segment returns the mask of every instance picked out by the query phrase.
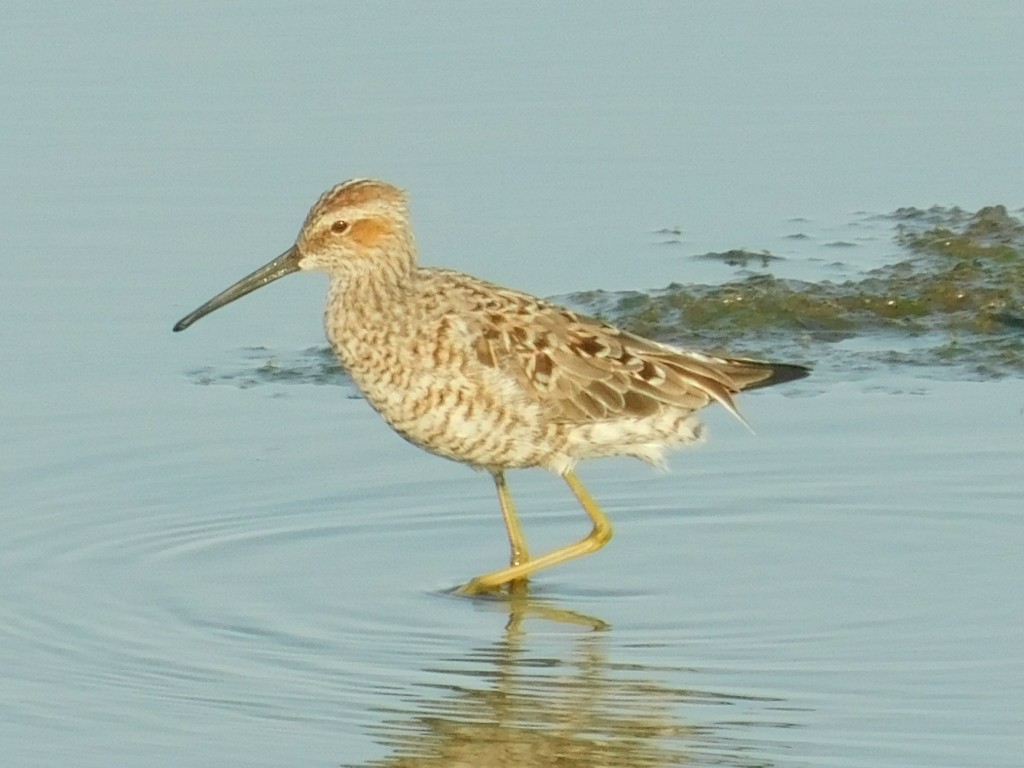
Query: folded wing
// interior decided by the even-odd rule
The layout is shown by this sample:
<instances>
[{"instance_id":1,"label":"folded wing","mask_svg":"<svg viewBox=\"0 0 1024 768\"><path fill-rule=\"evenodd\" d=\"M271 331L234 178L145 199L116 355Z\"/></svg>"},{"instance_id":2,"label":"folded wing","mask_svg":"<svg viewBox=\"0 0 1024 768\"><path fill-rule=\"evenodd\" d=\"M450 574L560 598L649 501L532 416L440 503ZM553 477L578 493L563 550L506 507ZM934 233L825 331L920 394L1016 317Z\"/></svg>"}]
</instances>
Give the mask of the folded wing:
<instances>
[{"instance_id":1,"label":"folded wing","mask_svg":"<svg viewBox=\"0 0 1024 768\"><path fill-rule=\"evenodd\" d=\"M742 421L732 395L747 389L767 386L803 377L809 372L803 366L769 363L751 359L718 357L677 349L630 334L602 322L547 303L532 300L517 311L491 313L478 329L475 350L480 363L495 367L516 378L524 389L546 408L551 419L574 423L589 423L630 417L643 418L670 409L691 413L715 400Z\"/></svg>"}]
</instances>

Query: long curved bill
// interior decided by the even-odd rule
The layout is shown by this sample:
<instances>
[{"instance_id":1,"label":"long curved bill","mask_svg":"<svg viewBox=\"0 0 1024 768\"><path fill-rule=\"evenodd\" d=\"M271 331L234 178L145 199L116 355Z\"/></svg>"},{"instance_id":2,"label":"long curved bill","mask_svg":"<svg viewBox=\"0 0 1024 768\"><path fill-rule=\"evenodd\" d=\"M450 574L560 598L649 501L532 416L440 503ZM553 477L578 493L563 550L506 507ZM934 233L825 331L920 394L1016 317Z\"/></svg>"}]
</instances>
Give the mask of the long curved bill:
<instances>
[{"instance_id":1,"label":"long curved bill","mask_svg":"<svg viewBox=\"0 0 1024 768\"><path fill-rule=\"evenodd\" d=\"M177 322L172 329L176 332L182 331L204 316L237 299L253 291L300 269L299 262L301 257L297 247L293 246L275 259L240 280L211 299Z\"/></svg>"}]
</instances>

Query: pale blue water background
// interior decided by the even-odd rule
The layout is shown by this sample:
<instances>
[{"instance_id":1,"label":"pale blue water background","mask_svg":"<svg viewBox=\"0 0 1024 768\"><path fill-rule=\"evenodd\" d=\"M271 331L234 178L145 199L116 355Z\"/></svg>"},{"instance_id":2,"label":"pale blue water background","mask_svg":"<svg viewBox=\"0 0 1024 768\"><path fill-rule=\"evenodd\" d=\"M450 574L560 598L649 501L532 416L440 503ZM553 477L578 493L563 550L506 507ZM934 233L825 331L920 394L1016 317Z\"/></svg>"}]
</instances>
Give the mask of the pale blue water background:
<instances>
[{"instance_id":1,"label":"pale blue water background","mask_svg":"<svg viewBox=\"0 0 1024 768\"><path fill-rule=\"evenodd\" d=\"M604 552L538 578L534 601L510 622L506 603L447 598L442 591L507 556L490 480L406 446L344 387L197 385L189 370L236 368L246 346L299 351L321 343L322 278L293 277L174 336L169 326L186 311L289 245L309 205L324 188L349 176L378 175L410 189L423 258L545 295L725 278L721 268L685 256L740 246L782 253L794 229L838 238L857 211L886 212L903 205L1021 203L1024 6L1017 3L876 3L612 4L565 11L542 4L36 4L8 9L0 33L0 287L3 413L0 428L0 753L8 766L263 766L552 764L846 766L1019 766L1024 747L1024 383L947 381L944 371L821 372L810 381L744 398L756 435L710 411L711 442L676 456L668 477L626 460L585 466L581 474L618 524L616 538ZM583 518L558 480L536 472L510 478L537 550L583 533ZM884 239L841 257L866 268L885 259ZM656 229L679 226L681 243L666 249Z\"/></svg>"}]
</instances>

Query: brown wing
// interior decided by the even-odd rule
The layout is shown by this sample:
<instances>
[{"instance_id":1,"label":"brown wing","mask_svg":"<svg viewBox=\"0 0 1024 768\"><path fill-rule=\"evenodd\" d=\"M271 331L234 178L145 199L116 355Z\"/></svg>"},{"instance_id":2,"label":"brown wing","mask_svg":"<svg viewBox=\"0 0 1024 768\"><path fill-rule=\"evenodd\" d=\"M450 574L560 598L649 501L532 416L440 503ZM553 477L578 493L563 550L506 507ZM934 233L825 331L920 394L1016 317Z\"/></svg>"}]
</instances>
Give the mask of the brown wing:
<instances>
[{"instance_id":1,"label":"brown wing","mask_svg":"<svg viewBox=\"0 0 1024 768\"><path fill-rule=\"evenodd\" d=\"M487 313L476 342L477 357L483 364L498 367L517 378L528 392L547 408L552 418L570 422L594 422L625 416L646 417L667 408L694 411L716 400L742 420L731 395L746 389L778 383L807 375L807 368L739 358L720 358L672 348L619 330L599 321L544 302L508 292L505 298L516 299L514 311Z\"/></svg>"}]
</instances>

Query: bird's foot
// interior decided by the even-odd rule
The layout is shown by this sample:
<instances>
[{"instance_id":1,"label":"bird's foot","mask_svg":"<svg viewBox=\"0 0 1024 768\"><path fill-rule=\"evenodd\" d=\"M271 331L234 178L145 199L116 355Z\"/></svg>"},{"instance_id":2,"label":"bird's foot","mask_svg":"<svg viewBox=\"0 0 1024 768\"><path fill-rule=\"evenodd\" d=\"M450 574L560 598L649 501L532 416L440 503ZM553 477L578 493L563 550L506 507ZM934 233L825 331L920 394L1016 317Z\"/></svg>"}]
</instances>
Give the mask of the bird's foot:
<instances>
[{"instance_id":1,"label":"bird's foot","mask_svg":"<svg viewBox=\"0 0 1024 768\"><path fill-rule=\"evenodd\" d=\"M494 576L490 574L486 576L476 577L454 590L454 594L468 596L492 595L501 592L506 588L510 596L516 596L525 595L528 590L528 580L524 578L513 579L505 582L496 582L487 576Z\"/></svg>"}]
</instances>

